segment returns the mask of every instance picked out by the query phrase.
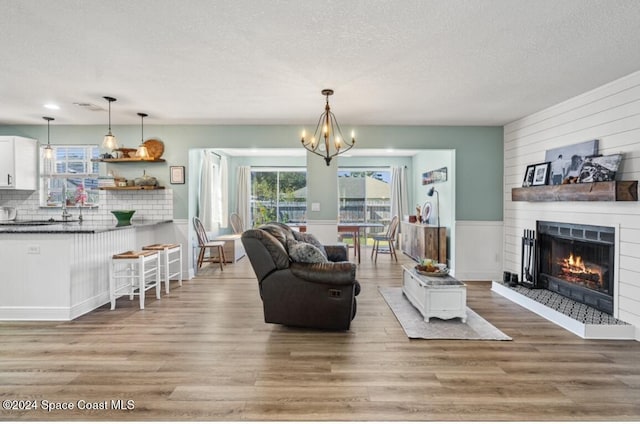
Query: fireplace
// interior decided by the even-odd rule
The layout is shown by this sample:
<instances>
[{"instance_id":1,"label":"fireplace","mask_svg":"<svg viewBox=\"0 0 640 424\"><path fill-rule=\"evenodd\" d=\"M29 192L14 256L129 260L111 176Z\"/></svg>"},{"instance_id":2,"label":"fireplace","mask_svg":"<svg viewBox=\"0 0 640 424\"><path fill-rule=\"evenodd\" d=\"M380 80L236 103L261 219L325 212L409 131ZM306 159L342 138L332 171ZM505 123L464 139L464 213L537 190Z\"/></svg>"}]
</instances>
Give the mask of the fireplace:
<instances>
[{"instance_id":1,"label":"fireplace","mask_svg":"<svg viewBox=\"0 0 640 424\"><path fill-rule=\"evenodd\" d=\"M615 244L615 228L609 227L538 221L536 250L537 264L537 277L536 286L548 289L579 302L586 304L609 314L613 313L614 252Z\"/></svg>"}]
</instances>

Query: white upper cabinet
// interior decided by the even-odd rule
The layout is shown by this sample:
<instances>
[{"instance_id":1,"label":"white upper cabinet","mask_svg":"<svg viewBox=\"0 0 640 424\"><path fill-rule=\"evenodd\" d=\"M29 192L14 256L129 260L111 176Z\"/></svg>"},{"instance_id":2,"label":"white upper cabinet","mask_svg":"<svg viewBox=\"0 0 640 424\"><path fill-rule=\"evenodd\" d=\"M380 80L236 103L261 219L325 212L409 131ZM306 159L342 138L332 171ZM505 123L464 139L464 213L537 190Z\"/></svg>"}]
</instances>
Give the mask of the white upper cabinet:
<instances>
[{"instance_id":1,"label":"white upper cabinet","mask_svg":"<svg viewBox=\"0 0 640 424\"><path fill-rule=\"evenodd\" d=\"M0 189L29 190L36 190L38 183L38 174L37 170L38 156L38 144L36 140L15 136L0 136Z\"/></svg>"}]
</instances>

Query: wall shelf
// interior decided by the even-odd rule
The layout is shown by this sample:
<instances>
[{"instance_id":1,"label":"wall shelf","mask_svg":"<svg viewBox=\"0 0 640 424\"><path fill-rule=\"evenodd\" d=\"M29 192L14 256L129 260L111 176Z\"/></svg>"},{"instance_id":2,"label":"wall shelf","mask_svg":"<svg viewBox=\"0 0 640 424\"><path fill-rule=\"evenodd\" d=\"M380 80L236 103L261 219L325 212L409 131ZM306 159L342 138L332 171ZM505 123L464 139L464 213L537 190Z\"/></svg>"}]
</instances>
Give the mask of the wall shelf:
<instances>
[{"instance_id":1,"label":"wall shelf","mask_svg":"<svg viewBox=\"0 0 640 424\"><path fill-rule=\"evenodd\" d=\"M512 201L527 201L532 202L555 201L638 201L638 181L609 181L605 182L586 183L555 185L524 187L512 188Z\"/></svg>"},{"instance_id":2,"label":"wall shelf","mask_svg":"<svg viewBox=\"0 0 640 424\"><path fill-rule=\"evenodd\" d=\"M151 162L165 162L165 159L160 158L156 159L149 159L129 158L114 158L110 159L92 159L92 162L118 163L130 163Z\"/></svg>"},{"instance_id":3,"label":"wall shelf","mask_svg":"<svg viewBox=\"0 0 640 424\"><path fill-rule=\"evenodd\" d=\"M128 190L161 190L166 188L162 186L127 186L125 187L101 187L98 189L103 190L110 190L114 191L123 190L121 191Z\"/></svg>"}]
</instances>

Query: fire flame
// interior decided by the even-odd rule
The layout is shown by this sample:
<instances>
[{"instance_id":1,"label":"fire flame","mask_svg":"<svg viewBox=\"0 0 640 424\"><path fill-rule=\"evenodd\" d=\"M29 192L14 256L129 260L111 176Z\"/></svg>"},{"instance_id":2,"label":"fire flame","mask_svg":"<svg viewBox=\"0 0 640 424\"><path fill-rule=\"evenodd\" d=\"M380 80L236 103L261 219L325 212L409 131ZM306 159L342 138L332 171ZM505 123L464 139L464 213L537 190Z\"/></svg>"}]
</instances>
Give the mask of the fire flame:
<instances>
[{"instance_id":1,"label":"fire flame","mask_svg":"<svg viewBox=\"0 0 640 424\"><path fill-rule=\"evenodd\" d=\"M590 267L586 265L581 257L570 253L569 257L562 259L562 270L563 274L568 276L573 275L578 278L582 279L593 280L601 285L603 281L603 271L599 266Z\"/></svg>"}]
</instances>

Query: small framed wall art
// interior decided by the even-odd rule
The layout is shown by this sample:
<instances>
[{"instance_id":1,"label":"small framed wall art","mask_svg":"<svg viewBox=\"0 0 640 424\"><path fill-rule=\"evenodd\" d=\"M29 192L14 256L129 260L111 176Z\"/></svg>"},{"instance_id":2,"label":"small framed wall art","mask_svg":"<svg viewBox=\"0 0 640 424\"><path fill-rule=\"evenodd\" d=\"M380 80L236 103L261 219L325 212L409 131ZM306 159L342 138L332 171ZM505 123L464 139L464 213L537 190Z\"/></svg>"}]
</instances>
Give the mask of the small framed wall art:
<instances>
[{"instance_id":1,"label":"small framed wall art","mask_svg":"<svg viewBox=\"0 0 640 424\"><path fill-rule=\"evenodd\" d=\"M422 174L422 185L429 185L438 182L442 182L447 181L447 167L444 167L437 169L426 172Z\"/></svg>"},{"instance_id":2,"label":"small framed wall art","mask_svg":"<svg viewBox=\"0 0 640 424\"><path fill-rule=\"evenodd\" d=\"M183 166L171 166L170 169L170 183L173 184L185 184L185 167Z\"/></svg>"},{"instance_id":3,"label":"small framed wall art","mask_svg":"<svg viewBox=\"0 0 640 424\"><path fill-rule=\"evenodd\" d=\"M546 185L548 184L550 168L551 162L545 162L534 165L533 179L531 185L534 186Z\"/></svg>"}]
</instances>

